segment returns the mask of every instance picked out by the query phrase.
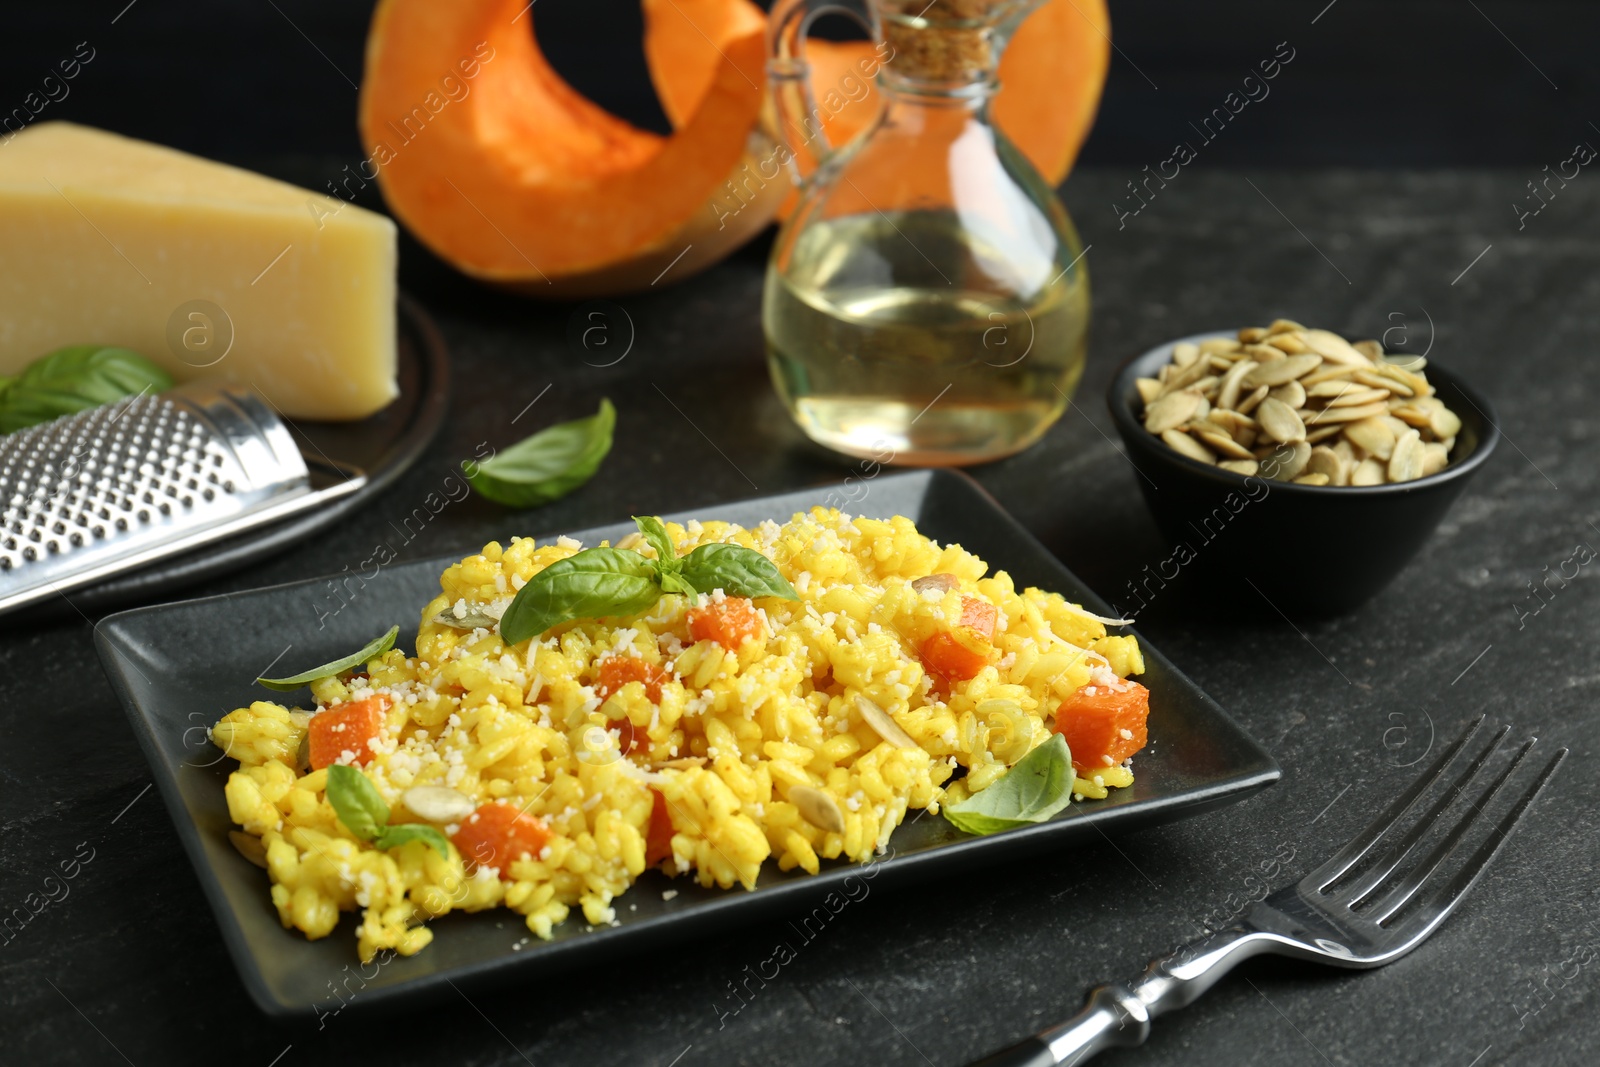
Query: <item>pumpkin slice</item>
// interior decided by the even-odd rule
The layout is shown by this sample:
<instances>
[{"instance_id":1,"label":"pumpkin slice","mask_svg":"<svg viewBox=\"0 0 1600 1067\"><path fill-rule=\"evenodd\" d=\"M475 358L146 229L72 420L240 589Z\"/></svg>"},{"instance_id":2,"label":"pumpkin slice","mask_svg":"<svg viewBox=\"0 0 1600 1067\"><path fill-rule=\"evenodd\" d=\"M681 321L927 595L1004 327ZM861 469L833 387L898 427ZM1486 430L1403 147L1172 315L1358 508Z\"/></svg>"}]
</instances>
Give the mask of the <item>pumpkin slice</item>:
<instances>
[{"instance_id":1,"label":"pumpkin slice","mask_svg":"<svg viewBox=\"0 0 1600 1067\"><path fill-rule=\"evenodd\" d=\"M523 0L381 0L373 16L360 99L360 130L389 206L423 244L470 276L533 295L561 298L646 288L668 272L674 281L719 260L767 223L786 190L781 182L767 182L750 201L723 205L729 187L773 150L756 131L764 92L764 16L749 0L688 0L646 5L648 57L679 69L698 86L692 106L679 114L680 127L668 138L635 128L588 101L558 76L538 48L532 26L537 11Z\"/></svg>"},{"instance_id":2,"label":"pumpkin slice","mask_svg":"<svg viewBox=\"0 0 1600 1067\"><path fill-rule=\"evenodd\" d=\"M675 130L686 126L702 104L713 83L722 58L718 51L718 41L739 33L752 13L765 26L765 14L747 0L640 0L645 26L643 45L647 67L663 110ZM765 92L765 71L760 82Z\"/></svg>"}]
</instances>

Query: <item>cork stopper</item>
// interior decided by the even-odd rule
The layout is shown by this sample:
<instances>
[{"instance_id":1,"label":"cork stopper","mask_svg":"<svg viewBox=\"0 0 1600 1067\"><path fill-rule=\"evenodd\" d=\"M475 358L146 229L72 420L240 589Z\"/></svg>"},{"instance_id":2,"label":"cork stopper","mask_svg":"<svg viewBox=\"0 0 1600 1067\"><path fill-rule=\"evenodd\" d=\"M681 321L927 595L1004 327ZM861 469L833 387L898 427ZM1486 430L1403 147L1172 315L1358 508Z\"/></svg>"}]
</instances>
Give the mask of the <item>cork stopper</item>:
<instances>
[{"instance_id":1,"label":"cork stopper","mask_svg":"<svg viewBox=\"0 0 1600 1067\"><path fill-rule=\"evenodd\" d=\"M944 82L973 81L994 70L1006 39L1001 23L1036 5L1025 0L877 0L883 37L893 52L886 66L899 76L911 79Z\"/></svg>"}]
</instances>

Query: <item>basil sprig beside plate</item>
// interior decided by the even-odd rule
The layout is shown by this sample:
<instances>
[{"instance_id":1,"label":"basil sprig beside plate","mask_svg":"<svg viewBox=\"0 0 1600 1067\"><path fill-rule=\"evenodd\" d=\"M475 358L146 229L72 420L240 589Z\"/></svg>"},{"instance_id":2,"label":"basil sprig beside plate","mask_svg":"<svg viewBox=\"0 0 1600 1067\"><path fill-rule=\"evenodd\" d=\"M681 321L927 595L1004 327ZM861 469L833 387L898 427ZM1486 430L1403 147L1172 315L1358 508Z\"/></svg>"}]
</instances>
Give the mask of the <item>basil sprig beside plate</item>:
<instances>
[{"instance_id":1,"label":"basil sprig beside plate","mask_svg":"<svg viewBox=\"0 0 1600 1067\"><path fill-rule=\"evenodd\" d=\"M768 558L748 548L720 543L699 546L686 557L679 557L660 519L651 516L634 517L642 538L656 550L655 560L629 549L590 548L542 569L519 591L500 619L500 637L510 645L541 635L554 626L579 619L637 614L652 607L663 594L708 594L718 589L731 596L798 599L798 594Z\"/></svg>"},{"instance_id":2,"label":"basil sprig beside plate","mask_svg":"<svg viewBox=\"0 0 1600 1067\"><path fill-rule=\"evenodd\" d=\"M355 767L337 764L327 768L326 796L341 822L358 838L386 851L419 839L448 858L449 850L447 840L437 828L423 824L388 824L390 809L366 775Z\"/></svg>"},{"instance_id":3,"label":"basil sprig beside plate","mask_svg":"<svg viewBox=\"0 0 1600 1067\"><path fill-rule=\"evenodd\" d=\"M1052 733L1051 738L1028 753L1003 776L987 788L957 803L944 806L943 813L947 820L966 833L984 835L1046 821L1070 803L1074 778L1069 749L1062 734Z\"/></svg>"},{"instance_id":4,"label":"basil sprig beside plate","mask_svg":"<svg viewBox=\"0 0 1600 1067\"><path fill-rule=\"evenodd\" d=\"M513 507L526 508L551 503L587 482L595 473L612 446L616 412L609 399L602 399L597 413L590 417L552 425L482 462L463 461L462 466L470 484L481 495L493 501Z\"/></svg>"},{"instance_id":5,"label":"basil sprig beside plate","mask_svg":"<svg viewBox=\"0 0 1600 1067\"><path fill-rule=\"evenodd\" d=\"M361 665L393 648L399 631L399 626L393 626L386 633L370 642L360 650L352 654L289 677L274 679L259 677L255 681L264 687L278 691L291 692L315 681L335 676Z\"/></svg>"},{"instance_id":6,"label":"basil sprig beside plate","mask_svg":"<svg viewBox=\"0 0 1600 1067\"><path fill-rule=\"evenodd\" d=\"M174 381L168 374L136 352L125 348L89 344L60 348L31 363L15 378L0 378L0 434L5 434L146 392L159 392L171 387Z\"/></svg>"}]
</instances>

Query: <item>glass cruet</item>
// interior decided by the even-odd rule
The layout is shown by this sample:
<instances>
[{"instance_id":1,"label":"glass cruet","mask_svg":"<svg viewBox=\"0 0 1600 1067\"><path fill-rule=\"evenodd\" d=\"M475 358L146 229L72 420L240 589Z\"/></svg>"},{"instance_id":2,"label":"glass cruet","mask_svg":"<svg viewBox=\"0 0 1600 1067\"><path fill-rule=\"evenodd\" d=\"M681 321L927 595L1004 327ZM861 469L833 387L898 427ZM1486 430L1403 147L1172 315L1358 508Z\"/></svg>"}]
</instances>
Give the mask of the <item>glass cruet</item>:
<instances>
[{"instance_id":1,"label":"glass cruet","mask_svg":"<svg viewBox=\"0 0 1600 1067\"><path fill-rule=\"evenodd\" d=\"M1082 374L1089 309L1088 280L1076 231L1050 186L990 120L999 57L1013 30L1041 0L777 0L770 17L768 66L776 125L800 190L797 205L775 241L764 284L763 327L774 386L793 418L812 439L847 455L912 465L966 465L1013 454L1033 444L1063 412ZM813 19L827 12L850 14L865 26L878 44L880 115L862 134L838 148L828 145L808 78L804 39Z\"/></svg>"}]
</instances>

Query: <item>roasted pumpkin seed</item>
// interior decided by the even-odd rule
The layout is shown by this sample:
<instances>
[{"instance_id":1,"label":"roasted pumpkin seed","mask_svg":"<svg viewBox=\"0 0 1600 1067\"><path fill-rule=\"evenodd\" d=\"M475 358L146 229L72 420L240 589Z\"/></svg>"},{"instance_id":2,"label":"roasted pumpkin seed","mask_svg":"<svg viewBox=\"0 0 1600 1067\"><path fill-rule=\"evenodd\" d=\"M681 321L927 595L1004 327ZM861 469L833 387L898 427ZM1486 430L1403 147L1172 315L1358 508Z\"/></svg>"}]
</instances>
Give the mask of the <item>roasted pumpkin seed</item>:
<instances>
[{"instance_id":1,"label":"roasted pumpkin seed","mask_svg":"<svg viewBox=\"0 0 1600 1067\"><path fill-rule=\"evenodd\" d=\"M1297 381L1291 381L1273 388L1269 391L1269 397L1274 397L1295 410L1304 407L1308 399L1304 387Z\"/></svg>"},{"instance_id":2,"label":"roasted pumpkin seed","mask_svg":"<svg viewBox=\"0 0 1600 1067\"><path fill-rule=\"evenodd\" d=\"M1302 441L1281 445L1261 460L1261 473L1272 480L1289 481L1301 474L1309 461L1312 446Z\"/></svg>"},{"instance_id":3,"label":"roasted pumpkin seed","mask_svg":"<svg viewBox=\"0 0 1600 1067\"><path fill-rule=\"evenodd\" d=\"M1181 425L1193 417L1198 410L1203 398L1196 394L1187 392L1171 392L1150 404L1146 408L1144 424L1146 431L1157 435Z\"/></svg>"},{"instance_id":4,"label":"roasted pumpkin seed","mask_svg":"<svg viewBox=\"0 0 1600 1067\"><path fill-rule=\"evenodd\" d=\"M1334 437L1342 432L1342 424L1335 423L1331 425L1322 426L1315 429L1308 428L1306 438L1307 442L1314 445Z\"/></svg>"},{"instance_id":5,"label":"roasted pumpkin seed","mask_svg":"<svg viewBox=\"0 0 1600 1067\"><path fill-rule=\"evenodd\" d=\"M1424 476L1430 475L1443 469L1448 463L1448 450L1441 442L1429 442L1424 445L1423 472Z\"/></svg>"},{"instance_id":6,"label":"roasted pumpkin seed","mask_svg":"<svg viewBox=\"0 0 1600 1067\"><path fill-rule=\"evenodd\" d=\"M1387 423L1381 418L1374 417L1360 420L1349 424L1345 429L1345 435L1355 447L1370 455L1386 461L1391 453L1396 435Z\"/></svg>"},{"instance_id":7,"label":"roasted pumpkin seed","mask_svg":"<svg viewBox=\"0 0 1600 1067\"><path fill-rule=\"evenodd\" d=\"M455 822L471 814L478 805L471 797L452 788L434 785L419 785L410 787L401 793L401 802L412 812L429 822L440 823Z\"/></svg>"},{"instance_id":8,"label":"roasted pumpkin seed","mask_svg":"<svg viewBox=\"0 0 1600 1067\"><path fill-rule=\"evenodd\" d=\"M1364 367L1372 367L1372 362L1342 337L1330 331L1318 329L1304 330L1301 336L1309 349L1331 362Z\"/></svg>"},{"instance_id":9,"label":"roasted pumpkin seed","mask_svg":"<svg viewBox=\"0 0 1600 1067\"><path fill-rule=\"evenodd\" d=\"M1281 401L1269 396L1260 402L1257 418L1263 431L1272 439L1282 442L1291 442L1305 439L1306 425L1297 412Z\"/></svg>"},{"instance_id":10,"label":"roasted pumpkin seed","mask_svg":"<svg viewBox=\"0 0 1600 1067\"><path fill-rule=\"evenodd\" d=\"M1365 405L1378 401L1387 401L1390 395L1385 389L1357 386L1351 386L1338 396L1328 401L1326 407L1344 407Z\"/></svg>"},{"instance_id":11,"label":"roasted pumpkin seed","mask_svg":"<svg viewBox=\"0 0 1600 1067\"><path fill-rule=\"evenodd\" d=\"M1233 408L1237 407L1244 377L1260 365L1252 359L1245 359L1234 364L1221 380L1216 400L1216 406L1222 408Z\"/></svg>"},{"instance_id":12,"label":"roasted pumpkin seed","mask_svg":"<svg viewBox=\"0 0 1600 1067\"><path fill-rule=\"evenodd\" d=\"M260 838L239 830L229 830L228 838L238 852L246 859L253 864L264 869L268 868L267 851Z\"/></svg>"},{"instance_id":13,"label":"roasted pumpkin seed","mask_svg":"<svg viewBox=\"0 0 1600 1067\"><path fill-rule=\"evenodd\" d=\"M1215 457L1212 453L1187 433L1177 429L1168 429L1161 434L1162 440L1175 451L1190 458L1206 463L1215 463Z\"/></svg>"},{"instance_id":14,"label":"roasted pumpkin seed","mask_svg":"<svg viewBox=\"0 0 1600 1067\"><path fill-rule=\"evenodd\" d=\"M1241 401L1237 409L1240 413L1249 414L1269 395L1270 387L1264 385L1259 387L1247 397Z\"/></svg>"},{"instance_id":15,"label":"roasted pumpkin seed","mask_svg":"<svg viewBox=\"0 0 1600 1067\"><path fill-rule=\"evenodd\" d=\"M858 696L857 705L864 722L883 740L897 748L916 749L921 747L895 721L889 714L865 696Z\"/></svg>"},{"instance_id":16,"label":"roasted pumpkin seed","mask_svg":"<svg viewBox=\"0 0 1600 1067\"><path fill-rule=\"evenodd\" d=\"M1243 381L1244 388L1253 388L1261 385L1278 386L1299 378L1313 370L1322 363L1322 357L1314 354L1285 356L1275 361L1265 363L1250 372Z\"/></svg>"},{"instance_id":17,"label":"roasted pumpkin seed","mask_svg":"<svg viewBox=\"0 0 1600 1067\"><path fill-rule=\"evenodd\" d=\"M940 593L947 593L959 587L959 580L955 575L947 573L936 573L921 577L912 581L911 586L914 591L921 594L934 590Z\"/></svg>"},{"instance_id":18,"label":"roasted pumpkin seed","mask_svg":"<svg viewBox=\"0 0 1600 1067\"><path fill-rule=\"evenodd\" d=\"M1221 432L1201 430L1195 434L1203 444L1213 451L1235 459L1248 459L1253 458L1253 454L1246 448L1235 442L1232 437Z\"/></svg>"},{"instance_id":19,"label":"roasted pumpkin seed","mask_svg":"<svg viewBox=\"0 0 1600 1067\"><path fill-rule=\"evenodd\" d=\"M1385 466L1377 460L1370 457L1360 462L1352 472L1350 485L1355 486L1368 486L1384 484L1386 475Z\"/></svg>"},{"instance_id":20,"label":"roasted pumpkin seed","mask_svg":"<svg viewBox=\"0 0 1600 1067\"><path fill-rule=\"evenodd\" d=\"M1459 431L1462 425L1460 418L1441 404L1432 414L1430 418L1430 427L1435 437L1441 440L1454 437Z\"/></svg>"},{"instance_id":21,"label":"roasted pumpkin seed","mask_svg":"<svg viewBox=\"0 0 1600 1067\"><path fill-rule=\"evenodd\" d=\"M824 831L843 834L845 828L844 816L838 804L831 795L819 789L802 785L790 786L787 799L794 804L803 818Z\"/></svg>"},{"instance_id":22,"label":"roasted pumpkin seed","mask_svg":"<svg viewBox=\"0 0 1600 1067\"><path fill-rule=\"evenodd\" d=\"M1326 484L1341 485L1348 483L1349 470L1345 461L1333 448L1326 446L1313 447L1306 469L1308 474L1320 474L1326 476Z\"/></svg>"},{"instance_id":23,"label":"roasted pumpkin seed","mask_svg":"<svg viewBox=\"0 0 1600 1067\"><path fill-rule=\"evenodd\" d=\"M1259 363L1279 362L1285 358L1285 354L1281 349L1274 346L1263 344L1245 345L1243 350L1245 357L1253 359Z\"/></svg>"},{"instance_id":24,"label":"roasted pumpkin seed","mask_svg":"<svg viewBox=\"0 0 1600 1067\"><path fill-rule=\"evenodd\" d=\"M1345 407L1329 407L1312 413L1305 419L1306 425L1324 425L1335 422L1351 422L1383 414L1387 409L1387 404L1381 400L1367 404Z\"/></svg>"},{"instance_id":25,"label":"roasted pumpkin seed","mask_svg":"<svg viewBox=\"0 0 1600 1067\"><path fill-rule=\"evenodd\" d=\"M1416 479L1422 476L1423 466L1423 445L1417 430L1411 429L1397 439L1387 469L1388 480L1392 482L1402 482Z\"/></svg>"}]
</instances>

